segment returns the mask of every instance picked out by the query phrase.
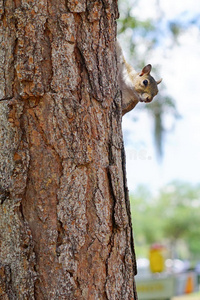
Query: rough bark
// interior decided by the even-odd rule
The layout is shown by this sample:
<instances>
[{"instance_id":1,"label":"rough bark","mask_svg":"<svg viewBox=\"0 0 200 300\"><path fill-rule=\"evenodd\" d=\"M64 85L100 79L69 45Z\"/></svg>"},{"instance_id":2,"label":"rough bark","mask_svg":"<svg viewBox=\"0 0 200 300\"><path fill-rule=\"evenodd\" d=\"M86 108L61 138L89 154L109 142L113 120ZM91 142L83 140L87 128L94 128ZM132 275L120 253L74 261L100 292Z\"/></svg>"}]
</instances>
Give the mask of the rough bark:
<instances>
[{"instance_id":1,"label":"rough bark","mask_svg":"<svg viewBox=\"0 0 200 300\"><path fill-rule=\"evenodd\" d=\"M116 28L115 20L118 16L116 0L89 1L83 0L54 1L46 0L0 0L0 138L0 299L94 299L125 300L137 298L134 285L135 262L128 194L125 171L125 159L121 127L121 97L117 82L116 54L115 50Z\"/></svg>"}]
</instances>

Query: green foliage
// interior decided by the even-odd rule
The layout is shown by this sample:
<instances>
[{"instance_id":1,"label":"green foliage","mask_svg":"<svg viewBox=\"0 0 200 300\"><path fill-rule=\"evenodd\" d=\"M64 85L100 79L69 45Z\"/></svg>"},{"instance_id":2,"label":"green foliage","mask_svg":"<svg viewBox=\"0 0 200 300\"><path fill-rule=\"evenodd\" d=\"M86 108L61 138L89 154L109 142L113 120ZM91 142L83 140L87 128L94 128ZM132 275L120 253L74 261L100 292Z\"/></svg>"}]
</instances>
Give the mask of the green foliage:
<instances>
[{"instance_id":1,"label":"green foliage","mask_svg":"<svg viewBox=\"0 0 200 300\"><path fill-rule=\"evenodd\" d=\"M118 34L122 34L123 33L129 28L129 29L133 29L140 28L143 33L144 37L146 35L148 31L156 30L155 29L153 25L151 20L141 21L137 20L135 17L130 14L131 8L127 8L127 13L125 17L120 19L119 20L118 24L119 24Z\"/></svg>"},{"instance_id":2,"label":"green foliage","mask_svg":"<svg viewBox=\"0 0 200 300\"><path fill-rule=\"evenodd\" d=\"M136 248L138 248L139 256L143 252L142 248L148 248L153 243L158 242L170 245L171 244L176 245L178 253L178 245L180 241L186 245L189 253L196 258L200 258L200 242L199 238L200 234L200 220L199 216L200 206L200 185L194 186L187 183L173 182L161 190L157 196L153 196L145 187L141 187L136 190L135 195L130 197L131 201L131 207Z\"/></svg>"}]
</instances>

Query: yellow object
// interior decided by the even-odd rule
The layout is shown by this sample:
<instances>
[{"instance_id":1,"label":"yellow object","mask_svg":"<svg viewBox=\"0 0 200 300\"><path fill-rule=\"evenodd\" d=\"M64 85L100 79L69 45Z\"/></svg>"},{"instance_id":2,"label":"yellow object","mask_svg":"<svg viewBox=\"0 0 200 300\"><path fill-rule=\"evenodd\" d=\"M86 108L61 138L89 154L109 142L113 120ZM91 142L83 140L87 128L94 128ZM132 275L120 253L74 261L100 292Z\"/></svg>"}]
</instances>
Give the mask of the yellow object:
<instances>
[{"instance_id":1,"label":"yellow object","mask_svg":"<svg viewBox=\"0 0 200 300\"><path fill-rule=\"evenodd\" d=\"M192 276L190 275L187 279L185 290L185 293L188 294L193 292L194 290L194 284Z\"/></svg>"},{"instance_id":2,"label":"yellow object","mask_svg":"<svg viewBox=\"0 0 200 300\"><path fill-rule=\"evenodd\" d=\"M150 263L150 269L152 273L163 272L164 270L164 260L162 252L163 251L163 247L161 245L155 244L150 249L149 257Z\"/></svg>"}]
</instances>

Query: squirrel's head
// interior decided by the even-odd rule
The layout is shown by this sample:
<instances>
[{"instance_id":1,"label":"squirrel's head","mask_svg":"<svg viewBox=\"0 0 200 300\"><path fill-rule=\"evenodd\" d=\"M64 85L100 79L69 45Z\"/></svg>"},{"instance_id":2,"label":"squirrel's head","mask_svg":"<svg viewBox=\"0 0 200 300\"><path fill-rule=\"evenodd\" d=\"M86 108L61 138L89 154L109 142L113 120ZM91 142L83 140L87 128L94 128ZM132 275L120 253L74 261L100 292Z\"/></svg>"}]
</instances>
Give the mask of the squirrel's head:
<instances>
[{"instance_id":1,"label":"squirrel's head","mask_svg":"<svg viewBox=\"0 0 200 300\"><path fill-rule=\"evenodd\" d=\"M158 92L158 88L157 85L163 80L161 79L157 81L150 75L150 73L152 68L153 67L149 64L145 66L140 73L138 73L135 79L134 85L135 89L139 95L140 101L143 102L148 103L152 101L154 96L156 96Z\"/></svg>"}]
</instances>

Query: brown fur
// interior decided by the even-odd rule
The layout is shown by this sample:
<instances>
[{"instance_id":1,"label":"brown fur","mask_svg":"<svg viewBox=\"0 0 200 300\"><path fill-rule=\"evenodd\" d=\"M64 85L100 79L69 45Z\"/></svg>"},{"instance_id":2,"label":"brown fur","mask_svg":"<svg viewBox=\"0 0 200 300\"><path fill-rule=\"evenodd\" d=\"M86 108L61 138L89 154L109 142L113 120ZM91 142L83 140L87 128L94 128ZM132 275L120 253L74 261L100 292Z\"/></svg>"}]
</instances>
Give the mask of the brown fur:
<instances>
[{"instance_id":1,"label":"brown fur","mask_svg":"<svg viewBox=\"0 0 200 300\"><path fill-rule=\"evenodd\" d=\"M152 66L149 64L144 67L141 72L137 73L132 66L127 63L124 58L122 52L121 47L117 41L117 51L118 67L119 75L118 79L120 88L122 92L122 113L123 115L131 110L135 107L138 102L150 103L157 94L158 92L158 84L163 80L156 81L150 74Z\"/></svg>"}]
</instances>

